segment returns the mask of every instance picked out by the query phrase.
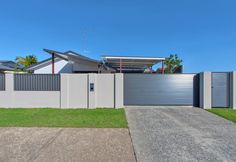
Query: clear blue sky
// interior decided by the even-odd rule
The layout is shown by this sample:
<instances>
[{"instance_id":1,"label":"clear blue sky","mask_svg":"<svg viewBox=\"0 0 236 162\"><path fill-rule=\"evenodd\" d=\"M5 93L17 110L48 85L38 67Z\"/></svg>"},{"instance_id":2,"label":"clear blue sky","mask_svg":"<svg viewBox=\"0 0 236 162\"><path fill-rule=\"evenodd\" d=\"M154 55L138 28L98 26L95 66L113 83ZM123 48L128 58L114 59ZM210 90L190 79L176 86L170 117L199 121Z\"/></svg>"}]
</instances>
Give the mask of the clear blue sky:
<instances>
[{"instance_id":1,"label":"clear blue sky","mask_svg":"<svg viewBox=\"0 0 236 162\"><path fill-rule=\"evenodd\" d=\"M0 9L0 60L13 60L17 56L22 56L30 54L35 54L40 60L50 57L41 49L46 48L62 51L73 50L92 58L99 59L101 55L128 55L165 57L172 53L176 53L183 59L185 72L214 71L229 71L236 70L236 0L82 0L1 0Z\"/></svg>"}]
</instances>

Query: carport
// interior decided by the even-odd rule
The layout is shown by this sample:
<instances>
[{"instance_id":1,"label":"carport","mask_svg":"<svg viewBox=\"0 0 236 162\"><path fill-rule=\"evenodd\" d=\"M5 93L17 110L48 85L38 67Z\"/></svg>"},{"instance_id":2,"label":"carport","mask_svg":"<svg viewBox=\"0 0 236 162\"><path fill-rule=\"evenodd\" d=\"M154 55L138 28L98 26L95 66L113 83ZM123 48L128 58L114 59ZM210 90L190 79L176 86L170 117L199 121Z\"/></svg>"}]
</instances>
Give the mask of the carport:
<instances>
[{"instance_id":1,"label":"carport","mask_svg":"<svg viewBox=\"0 0 236 162\"><path fill-rule=\"evenodd\" d=\"M118 72L123 73L142 73L146 72L150 73L153 72L152 68L155 64L162 63L162 74L164 74L164 62L165 58L163 57L149 57L131 56L104 56L102 57L105 65L114 69Z\"/></svg>"}]
</instances>

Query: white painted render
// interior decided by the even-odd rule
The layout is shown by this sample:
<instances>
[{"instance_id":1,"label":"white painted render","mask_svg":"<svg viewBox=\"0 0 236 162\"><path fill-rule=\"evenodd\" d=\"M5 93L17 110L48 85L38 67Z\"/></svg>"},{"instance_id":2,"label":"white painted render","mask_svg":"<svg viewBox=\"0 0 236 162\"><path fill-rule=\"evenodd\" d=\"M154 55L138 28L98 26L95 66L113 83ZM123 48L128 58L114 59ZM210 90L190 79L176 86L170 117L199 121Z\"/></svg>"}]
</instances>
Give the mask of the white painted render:
<instances>
[{"instance_id":1,"label":"white painted render","mask_svg":"<svg viewBox=\"0 0 236 162\"><path fill-rule=\"evenodd\" d=\"M72 73L78 71L82 71L80 72L87 71L98 71L98 64L94 62L84 61L83 60L75 62L71 62L64 60L59 60L54 63L54 70L55 74L68 73ZM39 68L35 70L34 69L34 74L51 74L52 72L52 63L49 63L51 64Z\"/></svg>"},{"instance_id":2,"label":"white painted render","mask_svg":"<svg viewBox=\"0 0 236 162\"><path fill-rule=\"evenodd\" d=\"M62 74L61 77L61 108L88 108L88 74Z\"/></svg>"},{"instance_id":3,"label":"white painted render","mask_svg":"<svg viewBox=\"0 0 236 162\"><path fill-rule=\"evenodd\" d=\"M124 106L123 103L123 74L61 74L61 108L117 108L121 108ZM90 91L90 83L94 84L94 91ZM116 86L116 91L115 89Z\"/></svg>"},{"instance_id":4,"label":"white painted render","mask_svg":"<svg viewBox=\"0 0 236 162\"><path fill-rule=\"evenodd\" d=\"M72 73L72 66L73 65L69 64L69 62L65 60L61 60L57 62L55 62L54 66L54 70L55 74L62 73ZM38 74L51 74L52 72L52 64L50 64L48 65L43 67L33 71L35 72L33 73Z\"/></svg>"},{"instance_id":5,"label":"white painted render","mask_svg":"<svg viewBox=\"0 0 236 162\"><path fill-rule=\"evenodd\" d=\"M99 74L97 75L96 76L96 93L95 91L96 97L96 107L100 107L101 108L105 107L106 108L114 108L114 96L115 98L114 93L115 95L114 86L115 86L114 81L114 74Z\"/></svg>"},{"instance_id":6,"label":"white painted render","mask_svg":"<svg viewBox=\"0 0 236 162\"><path fill-rule=\"evenodd\" d=\"M52 108L50 107L56 108L60 108L60 92L58 91L19 91L14 91L12 99L13 106L11 107L16 108L20 107L27 108L48 108L46 107Z\"/></svg>"}]
</instances>

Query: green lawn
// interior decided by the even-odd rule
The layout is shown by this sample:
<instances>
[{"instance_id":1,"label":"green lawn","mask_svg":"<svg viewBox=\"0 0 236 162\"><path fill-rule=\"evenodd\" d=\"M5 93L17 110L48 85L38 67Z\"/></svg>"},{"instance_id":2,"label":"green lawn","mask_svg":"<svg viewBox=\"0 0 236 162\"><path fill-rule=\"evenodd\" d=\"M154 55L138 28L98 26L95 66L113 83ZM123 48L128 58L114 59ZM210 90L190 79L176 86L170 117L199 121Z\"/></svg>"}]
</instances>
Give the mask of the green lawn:
<instances>
[{"instance_id":1,"label":"green lawn","mask_svg":"<svg viewBox=\"0 0 236 162\"><path fill-rule=\"evenodd\" d=\"M214 109L209 109L208 111L220 116L231 121L236 122L236 110L231 109L227 108L212 108Z\"/></svg>"},{"instance_id":2,"label":"green lawn","mask_svg":"<svg viewBox=\"0 0 236 162\"><path fill-rule=\"evenodd\" d=\"M127 123L124 111L124 109L53 109L47 108L21 109L23 108L8 109L0 108L0 127L68 127L91 128L127 128Z\"/></svg>"}]
</instances>

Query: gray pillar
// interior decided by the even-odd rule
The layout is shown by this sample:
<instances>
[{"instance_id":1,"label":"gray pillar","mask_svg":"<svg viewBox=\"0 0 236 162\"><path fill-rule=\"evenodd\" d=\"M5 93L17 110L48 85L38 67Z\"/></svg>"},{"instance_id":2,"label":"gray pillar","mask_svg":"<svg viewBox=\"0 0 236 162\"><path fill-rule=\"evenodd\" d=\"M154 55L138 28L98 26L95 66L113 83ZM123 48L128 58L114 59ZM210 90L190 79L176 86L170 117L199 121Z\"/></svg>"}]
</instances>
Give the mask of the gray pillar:
<instances>
[{"instance_id":1,"label":"gray pillar","mask_svg":"<svg viewBox=\"0 0 236 162\"><path fill-rule=\"evenodd\" d=\"M230 75L230 107L234 109L236 109L236 72L234 71L235 72L231 72Z\"/></svg>"},{"instance_id":2,"label":"gray pillar","mask_svg":"<svg viewBox=\"0 0 236 162\"><path fill-rule=\"evenodd\" d=\"M212 105L212 97L211 93L212 89L211 80L211 72L203 72L201 73L200 74L200 107L204 109L211 109Z\"/></svg>"},{"instance_id":3,"label":"gray pillar","mask_svg":"<svg viewBox=\"0 0 236 162\"><path fill-rule=\"evenodd\" d=\"M123 74L121 73L116 73L115 76L115 108L123 108L124 106L124 87Z\"/></svg>"}]
</instances>

